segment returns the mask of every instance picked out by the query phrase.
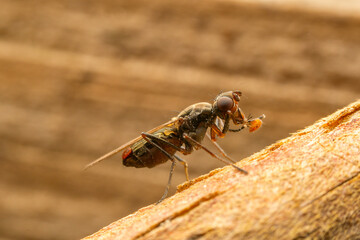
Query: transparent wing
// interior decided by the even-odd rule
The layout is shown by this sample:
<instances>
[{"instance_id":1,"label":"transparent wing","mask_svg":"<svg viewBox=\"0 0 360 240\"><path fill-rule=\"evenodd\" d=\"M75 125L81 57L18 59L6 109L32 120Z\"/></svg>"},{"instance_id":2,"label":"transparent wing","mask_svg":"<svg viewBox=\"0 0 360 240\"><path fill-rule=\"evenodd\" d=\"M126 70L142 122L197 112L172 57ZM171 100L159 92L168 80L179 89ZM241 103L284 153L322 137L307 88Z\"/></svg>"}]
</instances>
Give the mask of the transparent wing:
<instances>
[{"instance_id":1,"label":"transparent wing","mask_svg":"<svg viewBox=\"0 0 360 240\"><path fill-rule=\"evenodd\" d=\"M85 166L84 170L85 170L102 161L118 153L126 148L130 146L141 139L142 139L142 136L140 136L124 144L108 153L102 156L90 163ZM171 120L152 129L146 132L148 133L152 133L157 131L161 129L162 128L174 125L177 120L179 119L175 118Z\"/></svg>"}]
</instances>

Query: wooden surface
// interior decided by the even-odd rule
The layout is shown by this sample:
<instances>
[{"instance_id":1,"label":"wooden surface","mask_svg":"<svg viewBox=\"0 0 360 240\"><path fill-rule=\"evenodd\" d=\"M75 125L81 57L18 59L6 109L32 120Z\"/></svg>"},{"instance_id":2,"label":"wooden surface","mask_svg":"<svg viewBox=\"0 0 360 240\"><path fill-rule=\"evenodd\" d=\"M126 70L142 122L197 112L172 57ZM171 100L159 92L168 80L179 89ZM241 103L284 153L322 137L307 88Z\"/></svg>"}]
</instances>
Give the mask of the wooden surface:
<instances>
[{"instance_id":1,"label":"wooden surface","mask_svg":"<svg viewBox=\"0 0 360 240\"><path fill-rule=\"evenodd\" d=\"M85 239L234 239L360 239L360 234L360 100L335 113L296 133L241 161L238 165L249 171L250 175L242 175L230 166L215 170L179 187L179 193L157 205L151 205L111 224Z\"/></svg>"},{"instance_id":2,"label":"wooden surface","mask_svg":"<svg viewBox=\"0 0 360 240\"><path fill-rule=\"evenodd\" d=\"M79 239L114 221L158 200L164 191L170 166L168 163L152 169L123 168L119 155L84 173L83 166L105 153L137 136L142 132L167 121L190 104L212 100L219 92L238 89L245 93L240 106L246 114L267 116L261 129L253 134L245 132L229 134L218 143L236 160L246 157L358 99L360 91L360 30L360 21L355 7L351 14L344 12L312 10L312 5L283 8L281 3L275 5L251 4L241 1L171 2L163 0L148 1L42 0L15 1L11 0L0 0L0 237L6 239ZM190 178L195 178L223 165L202 151L198 151L184 158L189 162ZM185 182L183 170L177 167L172 186ZM174 186L170 196L176 191Z\"/></svg>"}]
</instances>

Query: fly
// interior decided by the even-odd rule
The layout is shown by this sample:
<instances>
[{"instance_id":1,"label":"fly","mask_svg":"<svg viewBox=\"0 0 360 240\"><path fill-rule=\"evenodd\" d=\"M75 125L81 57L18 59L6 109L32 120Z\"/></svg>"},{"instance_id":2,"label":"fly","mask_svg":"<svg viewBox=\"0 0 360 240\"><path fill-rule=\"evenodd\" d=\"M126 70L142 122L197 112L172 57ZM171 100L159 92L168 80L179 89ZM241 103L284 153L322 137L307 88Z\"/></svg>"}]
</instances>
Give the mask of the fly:
<instances>
[{"instance_id":1,"label":"fly","mask_svg":"<svg viewBox=\"0 0 360 240\"><path fill-rule=\"evenodd\" d=\"M235 165L236 161L229 157L221 147L216 142L217 137L223 138L228 131L233 132L238 132L245 128L249 128L249 131L252 132L260 128L265 115L252 119L251 117L246 118L239 106L241 91L229 91L220 94L216 97L213 103L202 102L194 104L184 109L180 114L169 121L146 132L142 132L140 136L130 141L97 159L86 166L86 169L100 162L123 150L122 158L124 166L129 167L141 168L145 167L150 168L170 160L172 161L167 185L164 193L158 203L164 200L167 196L176 162L180 162L184 167L186 178L189 182L188 166L187 162L178 156L175 152L180 152L184 155L188 155L195 150L202 149L218 160L230 165L245 175L249 173ZM208 137L223 157L217 155L201 144L206 135ZM230 129L230 122L240 127L236 129ZM210 129L208 134L207 129Z\"/></svg>"}]
</instances>

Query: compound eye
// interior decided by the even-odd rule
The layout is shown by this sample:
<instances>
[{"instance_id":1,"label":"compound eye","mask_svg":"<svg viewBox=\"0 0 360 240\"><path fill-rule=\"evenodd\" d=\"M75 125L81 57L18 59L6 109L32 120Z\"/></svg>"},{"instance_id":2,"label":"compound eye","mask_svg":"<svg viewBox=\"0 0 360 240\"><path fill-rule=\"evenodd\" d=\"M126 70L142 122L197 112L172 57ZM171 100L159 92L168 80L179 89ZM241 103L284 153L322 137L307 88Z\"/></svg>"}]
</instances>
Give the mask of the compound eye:
<instances>
[{"instance_id":1,"label":"compound eye","mask_svg":"<svg viewBox=\"0 0 360 240\"><path fill-rule=\"evenodd\" d=\"M225 112L229 110L233 107L234 103L232 99L228 97L220 97L217 101L217 106L220 111Z\"/></svg>"}]
</instances>

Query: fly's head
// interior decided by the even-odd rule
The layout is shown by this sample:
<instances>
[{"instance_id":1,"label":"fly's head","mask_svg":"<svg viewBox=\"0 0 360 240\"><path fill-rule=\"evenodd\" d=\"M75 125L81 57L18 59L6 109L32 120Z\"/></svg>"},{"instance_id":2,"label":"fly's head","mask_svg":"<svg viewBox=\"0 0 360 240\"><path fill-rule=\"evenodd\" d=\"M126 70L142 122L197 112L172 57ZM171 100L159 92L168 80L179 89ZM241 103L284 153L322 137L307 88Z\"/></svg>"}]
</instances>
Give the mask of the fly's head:
<instances>
[{"instance_id":1,"label":"fly's head","mask_svg":"<svg viewBox=\"0 0 360 240\"><path fill-rule=\"evenodd\" d=\"M241 91L230 91L219 94L218 96L217 96L213 104L213 108L215 113L218 117L222 119L227 119L225 118L230 117L235 125L243 124L247 122L247 118L245 116L243 112L238 105L240 100L241 95Z\"/></svg>"},{"instance_id":2,"label":"fly's head","mask_svg":"<svg viewBox=\"0 0 360 240\"><path fill-rule=\"evenodd\" d=\"M239 106L240 97L242 95L240 91L229 91L220 94L217 96L213 104L213 110L217 117L223 119L230 118L235 125L242 125L244 129L245 127L249 128L250 132L256 131L262 124L262 118L265 118L265 115L263 115L258 118L252 119L251 117L247 118Z\"/></svg>"}]
</instances>

